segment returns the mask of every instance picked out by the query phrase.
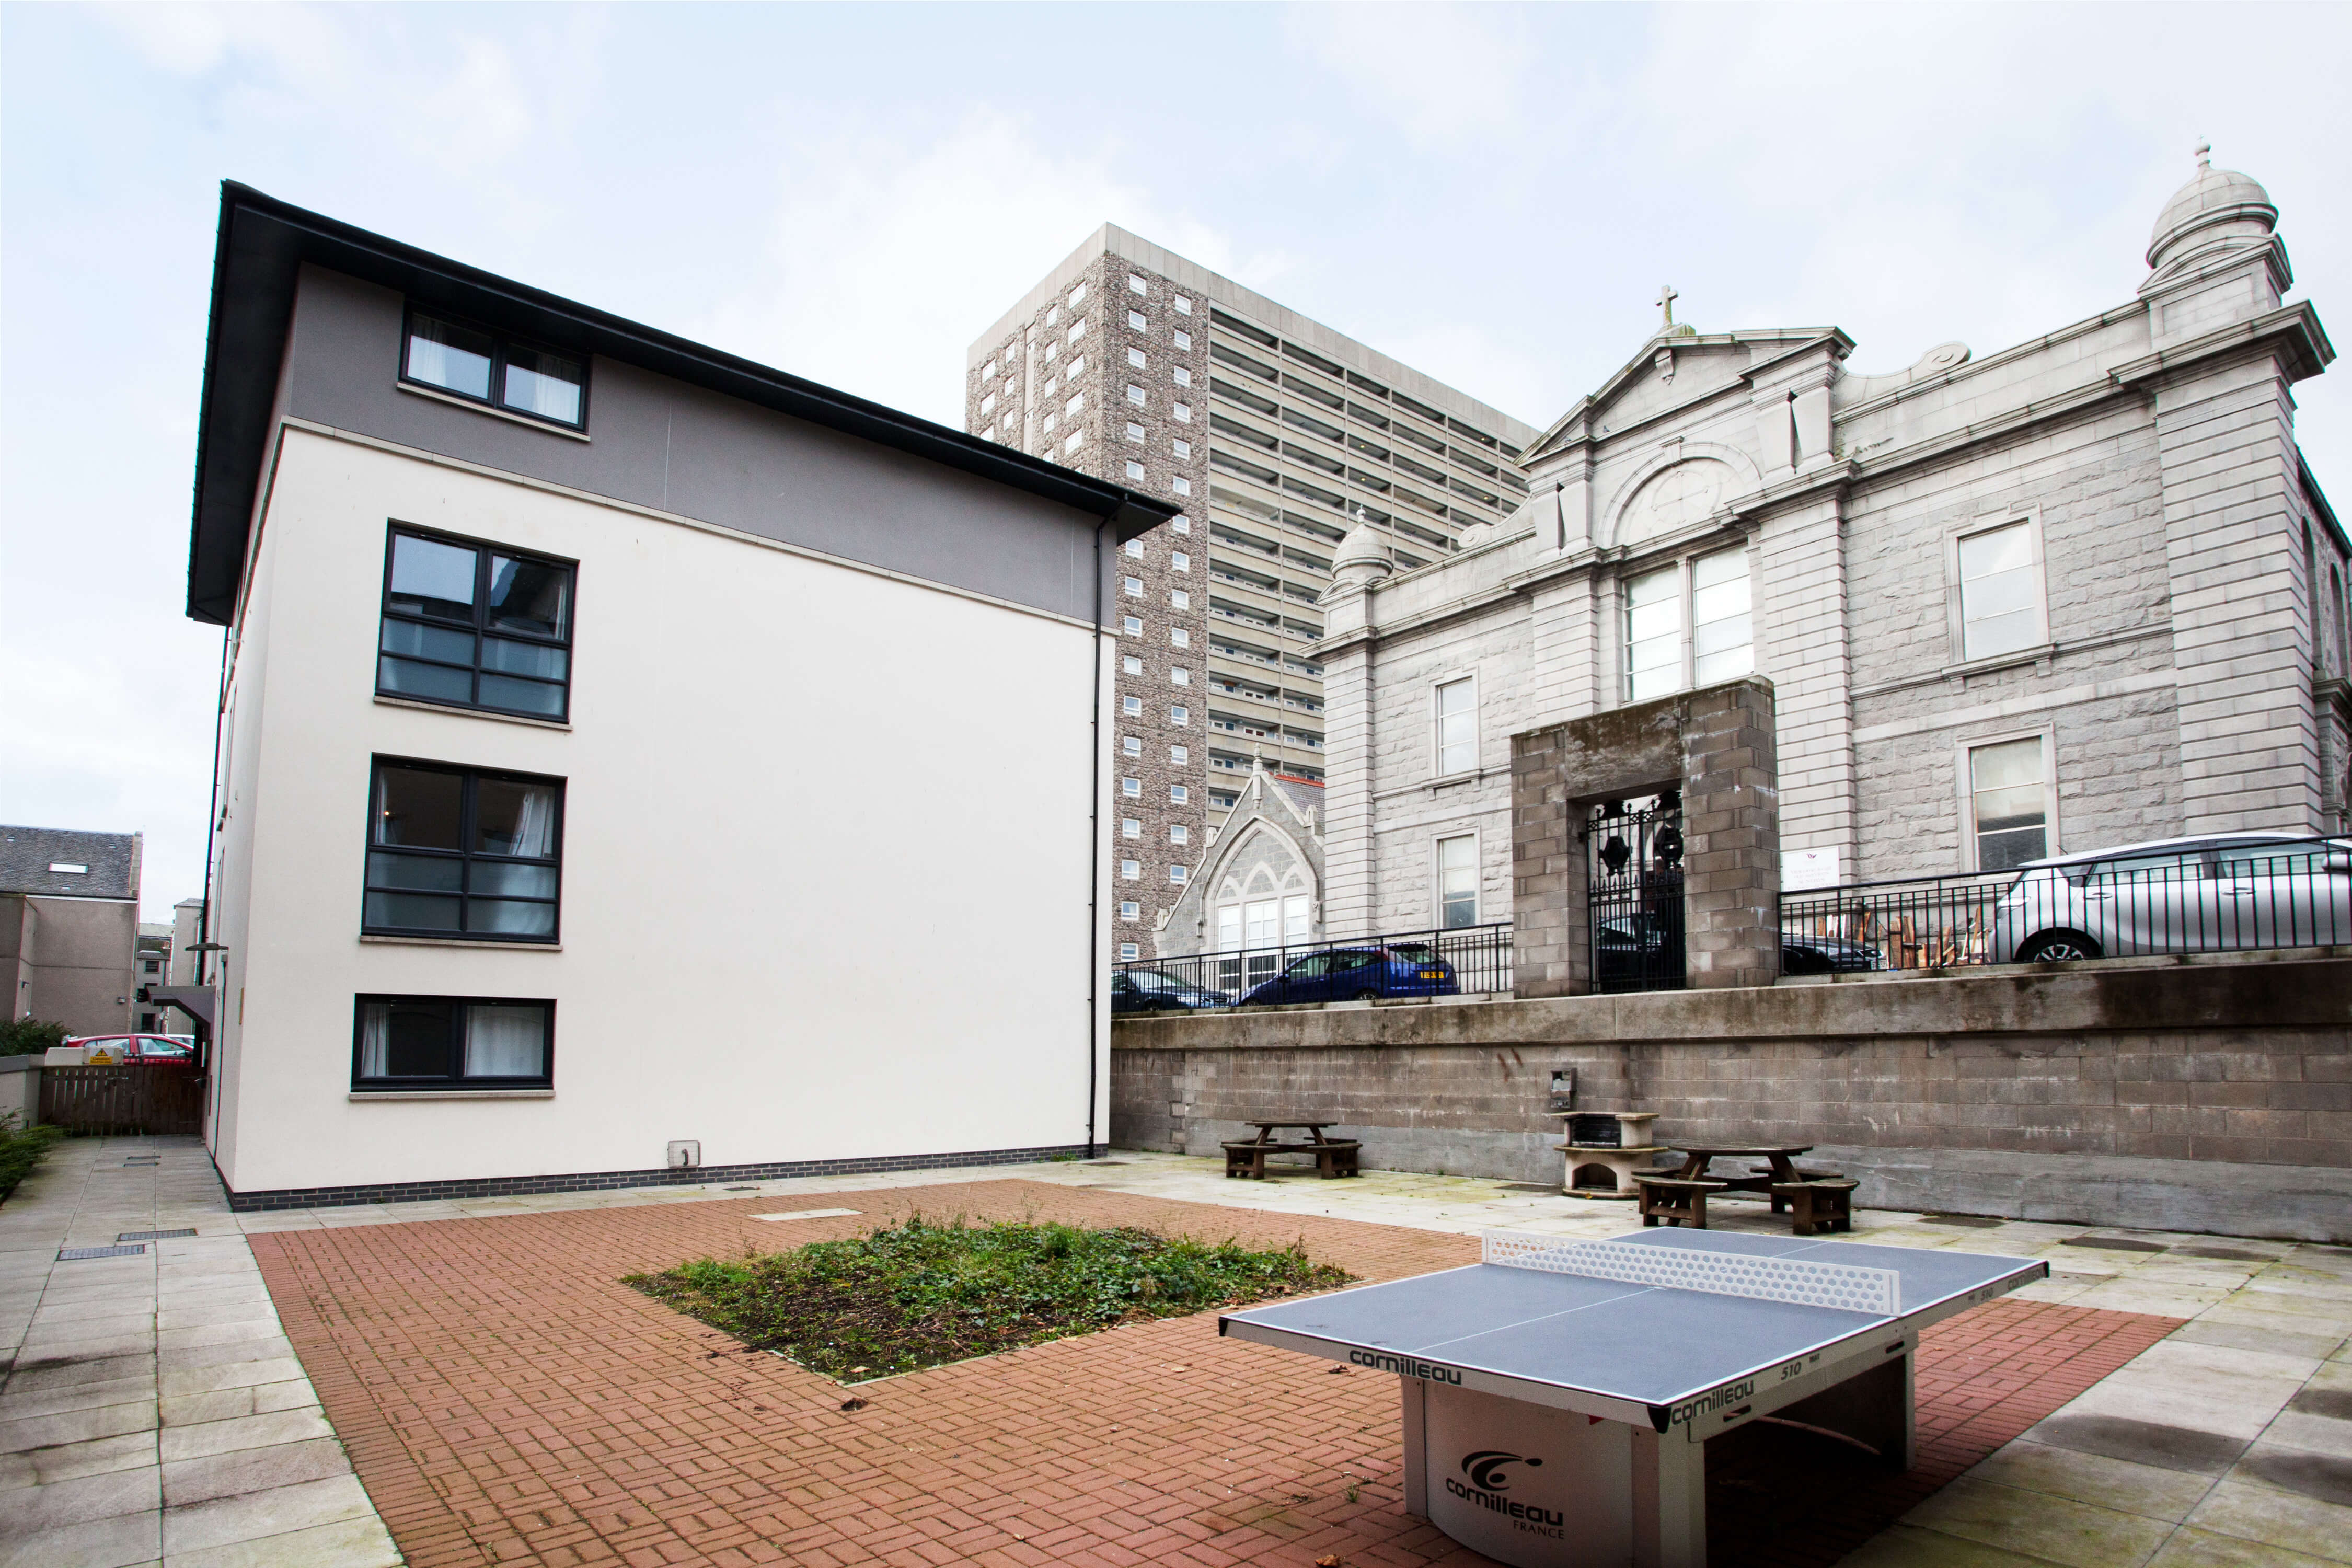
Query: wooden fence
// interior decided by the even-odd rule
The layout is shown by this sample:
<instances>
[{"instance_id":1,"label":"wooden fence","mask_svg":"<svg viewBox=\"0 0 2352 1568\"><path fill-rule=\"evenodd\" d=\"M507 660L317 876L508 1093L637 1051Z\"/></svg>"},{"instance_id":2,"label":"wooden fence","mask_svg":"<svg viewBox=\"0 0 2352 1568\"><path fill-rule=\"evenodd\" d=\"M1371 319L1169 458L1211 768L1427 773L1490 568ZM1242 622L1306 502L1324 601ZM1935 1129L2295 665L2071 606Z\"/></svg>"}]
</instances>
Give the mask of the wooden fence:
<instances>
[{"instance_id":1,"label":"wooden fence","mask_svg":"<svg viewBox=\"0 0 2352 1568\"><path fill-rule=\"evenodd\" d=\"M76 1133L130 1135L195 1134L201 1131L207 1077L185 1064L47 1067L41 1068L39 1121Z\"/></svg>"}]
</instances>

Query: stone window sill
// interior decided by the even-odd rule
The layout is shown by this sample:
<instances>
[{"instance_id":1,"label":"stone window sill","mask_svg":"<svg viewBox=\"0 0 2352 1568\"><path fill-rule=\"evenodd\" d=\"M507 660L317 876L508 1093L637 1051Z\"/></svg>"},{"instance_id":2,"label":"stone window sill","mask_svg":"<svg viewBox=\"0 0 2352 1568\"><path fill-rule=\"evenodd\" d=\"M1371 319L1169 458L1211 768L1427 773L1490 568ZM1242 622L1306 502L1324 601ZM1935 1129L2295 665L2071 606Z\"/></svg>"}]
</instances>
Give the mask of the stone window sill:
<instances>
[{"instance_id":1,"label":"stone window sill","mask_svg":"<svg viewBox=\"0 0 2352 1568\"><path fill-rule=\"evenodd\" d=\"M549 1089L456 1089L436 1090L351 1090L346 1097L351 1101L404 1101L506 1100L552 1100L556 1091Z\"/></svg>"},{"instance_id":2,"label":"stone window sill","mask_svg":"<svg viewBox=\"0 0 2352 1568\"><path fill-rule=\"evenodd\" d=\"M480 709L430 702L377 693L373 699L375 704L465 718L488 720L570 733L572 728L569 722L541 719Z\"/></svg>"},{"instance_id":3,"label":"stone window sill","mask_svg":"<svg viewBox=\"0 0 2352 1568\"><path fill-rule=\"evenodd\" d=\"M561 942L551 943L457 938L444 938L363 933L357 938L361 943L371 944L443 947L545 952L561 952L562 949Z\"/></svg>"},{"instance_id":4,"label":"stone window sill","mask_svg":"<svg viewBox=\"0 0 2352 1568\"><path fill-rule=\"evenodd\" d=\"M2053 658L2058 651L2055 642L2045 643L2003 654L1945 666L1939 673L1945 679L1961 679L2027 666Z\"/></svg>"}]
</instances>

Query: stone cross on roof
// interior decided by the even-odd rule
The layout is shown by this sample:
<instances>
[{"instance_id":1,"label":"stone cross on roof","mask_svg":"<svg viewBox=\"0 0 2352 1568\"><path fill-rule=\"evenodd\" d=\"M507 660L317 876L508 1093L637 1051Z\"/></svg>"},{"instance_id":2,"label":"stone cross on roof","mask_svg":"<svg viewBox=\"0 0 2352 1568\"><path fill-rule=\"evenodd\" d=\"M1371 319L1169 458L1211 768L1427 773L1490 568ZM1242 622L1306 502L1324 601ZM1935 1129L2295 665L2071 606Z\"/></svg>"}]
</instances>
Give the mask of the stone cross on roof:
<instances>
[{"instance_id":1,"label":"stone cross on roof","mask_svg":"<svg viewBox=\"0 0 2352 1568\"><path fill-rule=\"evenodd\" d=\"M1674 327L1673 302L1679 295L1671 284L1662 285L1661 295L1655 302L1661 307L1664 313L1662 331L1669 331Z\"/></svg>"}]
</instances>

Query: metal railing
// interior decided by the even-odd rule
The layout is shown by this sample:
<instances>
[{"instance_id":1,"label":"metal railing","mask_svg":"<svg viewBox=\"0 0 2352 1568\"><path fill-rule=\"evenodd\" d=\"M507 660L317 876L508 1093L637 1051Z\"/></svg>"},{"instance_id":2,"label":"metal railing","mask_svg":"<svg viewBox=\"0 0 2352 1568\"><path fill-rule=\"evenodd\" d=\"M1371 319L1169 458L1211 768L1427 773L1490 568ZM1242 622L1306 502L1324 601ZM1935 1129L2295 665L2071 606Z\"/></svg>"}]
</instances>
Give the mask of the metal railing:
<instances>
[{"instance_id":1,"label":"metal railing","mask_svg":"<svg viewBox=\"0 0 2352 1568\"><path fill-rule=\"evenodd\" d=\"M1512 991L1512 925L1499 922L1487 925L1392 933L1348 940L1303 942L1125 962L1114 967L1125 983L1115 993L1115 1012L1216 1010L1242 1005L1406 997L1425 999Z\"/></svg>"},{"instance_id":2,"label":"metal railing","mask_svg":"<svg viewBox=\"0 0 2352 1568\"><path fill-rule=\"evenodd\" d=\"M2094 860L1961 876L1888 880L1780 895L1784 973L1979 965L2089 958L2352 944L2352 841L2315 839L2269 840L2129 851Z\"/></svg>"}]
</instances>

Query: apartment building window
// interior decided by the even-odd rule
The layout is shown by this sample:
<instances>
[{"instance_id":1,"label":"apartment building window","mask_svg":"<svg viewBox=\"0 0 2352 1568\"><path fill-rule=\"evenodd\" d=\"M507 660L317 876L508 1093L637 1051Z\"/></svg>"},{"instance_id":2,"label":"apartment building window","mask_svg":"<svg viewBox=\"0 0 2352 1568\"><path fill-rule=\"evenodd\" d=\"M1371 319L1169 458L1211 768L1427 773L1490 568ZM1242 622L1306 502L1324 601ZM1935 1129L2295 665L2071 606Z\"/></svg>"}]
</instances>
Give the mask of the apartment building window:
<instances>
[{"instance_id":1,"label":"apartment building window","mask_svg":"<svg viewBox=\"0 0 2352 1568\"><path fill-rule=\"evenodd\" d=\"M1181 610L1189 609L1189 594L1186 590L1174 589L1170 591L1170 599L1171 607Z\"/></svg>"},{"instance_id":2,"label":"apartment building window","mask_svg":"<svg viewBox=\"0 0 2352 1568\"><path fill-rule=\"evenodd\" d=\"M1125 754L1137 757L1141 756L1142 743L1140 737L1129 736L1122 739L1122 749Z\"/></svg>"},{"instance_id":3,"label":"apartment building window","mask_svg":"<svg viewBox=\"0 0 2352 1568\"><path fill-rule=\"evenodd\" d=\"M1119 909L1120 918L1125 921L1135 921L1140 918L1139 903L1129 900L1120 902Z\"/></svg>"},{"instance_id":4,"label":"apartment building window","mask_svg":"<svg viewBox=\"0 0 2352 1568\"><path fill-rule=\"evenodd\" d=\"M1173 725L1181 727L1189 725L1189 708L1182 705L1174 705L1170 709L1170 722Z\"/></svg>"},{"instance_id":5,"label":"apartment building window","mask_svg":"<svg viewBox=\"0 0 2352 1568\"><path fill-rule=\"evenodd\" d=\"M996 394L991 393L981 400L979 413L982 417L987 417L992 415L996 403Z\"/></svg>"},{"instance_id":6,"label":"apartment building window","mask_svg":"<svg viewBox=\"0 0 2352 1568\"><path fill-rule=\"evenodd\" d=\"M1144 279L1139 276L1130 274L1127 279L1131 293L1140 296L1148 295L1148 289Z\"/></svg>"},{"instance_id":7,"label":"apartment building window","mask_svg":"<svg viewBox=\"0 0 2352 1568\"><path fill-rule=\"evenodd\" d=\"M1434 745L1437 775L1442 777L1471 772L1477 766L1475 678L1466 677L1436 685L1433 694Z\"/></svg>"},{"instance_id":8,"label":"apartment building window","mask_svg":"<svg viewBox=\"0 0 2352 1568\"><path fill-rule=\"evenodd\" d=\"M1170 827L1170 843L1176 845L1189 845L1189 826L1181 824L1171 824Z\"/></svg>"},{"instance_id":9,"label":"apartment building window","mask_svg":"<svg viewBox=\"0 0 2352 1568\"><path fill-rule=\"evenodd\" d=\"M1132 859L1124 859L1120 862L1122 879L1132 880L1139 879L1140 875L1139 861Z\"/></svg>"},{"instance_id":10,"label":"apartment building window","mask_svg":"<svg viewBox=\"0 0 2352 1568\"><path fill-rule=\"evenodd\" d=\"M1144 466L1139 462L1129 460L1124 466L1127 479L1138 482L1142 482L1146 477Z\"/></svg>"},{"instance_id":11,"label":"apartment building window","mask_svg":"<svg viewBox=\"0 0 2352 1568\"><path fill-rule=\"evenodd\" d=\"M1084 394L1081 392L1071 396L1066 402L1063 412L1066 417L1074 417L1084 408Z\"/></svg>"},{"instance_id":12,"label":"apartment building window","mask_svg":"<svg viewBox=\"0 0 2352 1568\"><path fill-rule=\"evenodd\" d=\"M1122 818L1121 836L1127 838L1140 838L1142 825L1139 819Z\"/></svg>"},{"instance_id":13,"label":"apartment building window","mask_svg":"<svg viewBox=\"0 0 2352 1568\"><path fill-rule=\"evenodd\" d=\"M1171 476L1171 486L1172 493L1181 496L1189 496L1192 492L1191 480L1186 476Z\"/></svg>"},{"instance_id":14,"label":"apartment building window","mask_svg":"<svg viewBox=\"0 0 2352 1568\"><path fill-rule=\"evenodd\" d=\"M1171 520L1169 525L1174 532L1181 534L1189 534L1192 525L1188 516L1180 514Z\"/></svg>"},{"instance_id":15,"label":"apartment building window","mask_svg":"<svg viewBox=\"0 0 2352 1568\"><path fill-rule=\"evenodd\" d=\"M1086 370L1086 360L1084 354L1074 354L1064 369L1062 379L1066 384L1074 384Z\"/></svg>"},{"instance_id":16,"label":"apartment building window","mask_svg":"<svg viewBox=\"0 0 2352 1568\"><path fill-rule=\"evenodd\" d=\"M1064 444L1065 452L1074 452L1082 445L1085 437L1085 431L1082 429L1070 433Z\"/></svg>"},{"instance_id":17,"label":"apartment building window","mask_svg":"<svg viewBox=\"0 0 2352 1568\"><path fill-rule=\"evenodd\" d=\"M983 440L994 441L997 437L997 428L992 423L981 434Z\"/></svg>"},{"instance_id":18,"label":"apartment building window","mask_svg":"<svg viewBox=\"0 0 2352 1568\"><path fill-rule=\"evenodd\" d=\"M568 713L570 618L574 567L566 563L396 528L389 531L375 689L385 695L560 720Z\"/></svg>"},{"instance_id":19,"label":"apartment building window","mask_svg":"<svg viewBox=\"0 0 2352 1568\"><path fill-rule=\"evenodd\" d=\"M1139 676L1142 674L1142 660L1138 657L1129 656L1122 658L1122 668L1125 675Z\"/></svg>"},{"instance_id":20,"label":"apartment building window","mask_svg":"<svg viewBox=\"0 0 2352 1568\"><path fill-rule=\"evenodd\" d=\"M1743 675L1753 669L1753 634L1750 587L1744 548L1736 548L1665 566L1628 580L1624 586L1624 627L1628 701L1637 701Z\"/></svg>"},{"instance_id":21,"label":"apartment building window","mask_svg":"<svg viewBox=\"0 0 2352 1568\"><path fill-rule=\"evenodd\" d=\"M1180 459L1189 459L1192 456L1192 445L1189 441L1180 438L1171 439L1171 453Z\"/></svg>"},{"instance_id":22,"label":"apartment building window","mask_svg":"<svg viewBox=\"0 0 2352 1568\"><path fill-rule=\"evenodd\" d=\"M1129 776L1121 778L1121 793L1123 796L1130 798L1140 798L1142 792L1142 784L1139 778Z\"/></svg>"},{"instance_id":23,"label":"apartment building window","mask_svg":"<svg viewBox=\"0 0 2352 1568\"><path fill-rule=\"evenodd\" d=\"M1178 295L1172 297L1171 302L1176 311L1181 314L1189 315L1192 312L1192 303L1188 297Z\"/></svg>"},{"instance_id":24,"label":"apartment building window","mask_svg":"<svg viewBox=\"0 0 2352 1568\"><path fill-rule=\"evenodd\" d=\"M1139 636L1142 630L1142 623L1140 617L1132 616L1123 616L1122 629L1125 636Z\"/></svg>"},{"instance_id":25,"label":"apartment building window","mask_svg":"<svg viewBox=\"0 0 2352 1568\"><path fill-rule=\"evenodd\" d=\"M1142 699L1131 696L1121 699L1122 711L1124 715L1129 717L1140 717L1143 709Z\"/></svg>"},{"instance_id":26,"label":"apartment building window","mask_svg":"<svg viewBox=\"0 0 2352 1568\"><path fill-rule=\"evenodd\" d=\"M1190 670L1181 667L1173 667L1170 672L1171 684L1181 686L1190 686Z\"/></svg>"},{"instance_id":27,"label":"apartment building window","mask_svg":"<svg viewBox=\"0 0 2352 1568\"><path fill-rule=\"evenodd\" d=\"M1192 346L1192 341L1189 333L1181 330L1175 330L1171 335L1171 340L1175 347L1181 351L1189 351Z\"/></svg>"},{"instance_id":28,"label":"apartment building window","mask_svg":"<svg viewBox=\"0 0 2352 1568\"><path fill-rule=\"evenodd\" d=\"M1087 321L1081 318L1074 321L1067 335L1067 341L1074 348L1087 331Z\"/></svg>"},{"instance_id":29,"label":"apartment building window","mask_svg":"<svg viewBox=\"0 0 2352 1568\"><path fill-rule=\"evenodd\" d=\"M1122 962L1132 962L1139 959L1139 944L1133 942L1121 942L1118 948L1119 957Z\"/></svg>"},{"instance_id":30,"label":"apartment building window","mask_svg":"<svg viewBox=\"0 0 2352 1568\"><path fill-rule=\"evenodd\" d=\"M1128 351L1128 362L1131 367L1141 369L1148 367L1148 357L1141 349L1131 347Z\"/></svg>"},{"instance_id":31,"label":"apartment building window","mask_svg":"<svg viewBox=\"0 0 2352 1568\"><path fill-rule=\"evenodd\" d=\"M1142 538L1139 537L1128 540L1123 547L1126 555L1136 558L1142 558L1146 552Z\"/></svg>"},{"instance_id":32,"label":"apartment building window","mask_svg":"<svg viewBox=\"0 0 2352 1568\"><path fill-rule=\"evenodd\" d=\"M1978 871L2007 870L2052 853L2049 832L2050 792L2045 737L2036 736L1969 748L1968 755L1969 824Z\"/></svg>"},{"instance_id":33,"label":"apartment building window","mask_svg":"<svg viewBox=\"0 0 2352 1568\"><path fill-rule=\"evenodd\" d=\"M1463 835L1440 839L1436 846L1436 875L1441 926L1448 930L1468 927L1478 924L1478 887L1477 842L1475 835Z\"/></svg>"},{"instance_id":34,"label":"apartment building window","mask_svg":"<svg viewBox=\"0 0 2352 1568\"><path fill-rule=\"evenodd\" d=\"M1176 552L1171 553L1171 565L1172 570L1189 573L1189 553L1182 552Z\"/></svg>"},{"instance_id":35,"label":"apartment building window","mask_svg":"<svg viewBox=\"0 0 2352 1568\"><path fill-rule=\"evenodd\" d=\"M1192 411L1188 404L1178 402L1173 406L1173 416L1179 422L1191 423L1192 416Z\"/></svg>"},{"instance_id":36,"label":"apartment building window","mask_svg":"<svg viewBox=\"0 0 2352 1568\"><path fill-rule=\"evenodd\" d=\"M983 366L980 374L982 381L993 379L997 374L998 364L996 360L991 359Z\"/></svg>"},{"instance_id":37,"label":"apartment building window","mask_svg":"<svg viewBox=\"0 0 2352 1568\"><path fill-rule=\"evenodd\" d=\"M1189 803L1189 787L1180 784L1170 785L1170 799L1172 805L1184 805Z\"/></svg>"},{"instance_id":38,"label":"apartment building window","mask_svg":"<svg viewBox=\"0 0 2352 1568\"><path fill-rule=\"evenodd\" d=\"M401 372L402 379L481 404L573 429L584 428L586 384L584 361L412 310L408 315Z\"/></svg>"},{"instance_id":39,"label":"apartment building window","mask_svg":"<svg viewBox=\"0 0 2352 1568\"><path fill-rule=\"evenodd\" d=\"M1143 595L1144 586L1141 579L1134 576L1123 576L1122 583L1124 591L1128 596L1139 598Z\"/></svg>"},{"instance_id":40,"label":"apartment building window","mask_svg":"<svg viewBox=\"0 0 2352 1568\"><path fill-rule=\"evenodd\" d=\"M1129 442L1139 444L1145 440L1145 433L1142 425L1130 421L1125 425L1125 437Z\"/></svg>"},{"instance_id":41,"label":"apartment building window","mask_svg":"<svg viewBox=\"0 0 2352 1568\"><path fill-rule=\"evenodd\" d=\"M1069 309L1075 310L1083 303L1087 292L1087 284L1081 282L1074 288L1068 300Z\"/></svg>"},{"instance_id":42,"label":"apartment building window","mask_svg":"<svg viewBox=\"0 0 2352 1568\"><path fill-rule=\"evenodd\" d=\"M1168 880L1173 885L1181 885L1186 881L1187 869L1182 864L1170 864Z\"/></svg>"},{"instance_id":43,"label":"apartment building window","mask_svg":"<svg viewBox=\"0 0 2352 1568\"><path fill-rule=\"evenodd\" d=\"M553 1001L361 994L356 997L352 1089L360 1091L486 1088L541 1089L551 1086Z\"/></svg>"},{"instance_id":44,"label":"apartment building window","mask_svg":"<svg viewBox=\"0 0 2352 1568\"><path fill-rule=\"evenodd\" d=\"M373 768L362 928L372 934L405 934L551 942L557 941L562 781L378 758Z\"/></svg>"},{"instance_id":45,"label":"apartment building window","mask_svg":"<svg viewBox=\"0 0 2352 1568\"><path fill-rule=\"evenodd\" d=\"M1189 629L1181 626L1173 626L1170 628L1171 645L1177 647L1189 647Z\"/></svg>"},{"instance_id":46,"label":"apartment building window","mask_svg":"<svg viewBox=\"0 0 2352 1568\"><path fill-rule=\"evenodd\" d=\"M1044 353L1045 362L1050 365L1058 356L1063 346L1059 339L1046 342ZM1051 320L1049 314L1049 325Z\"/></svg>"},{"instance_id":47,"label":"apartment building window","mask_svg":"<svg viewBox=\"0 0 2352 1568\"><path fill-rule=\"evenodd\" d=\"M1170 747L1170 759L1172 766L1185 766L1189 764L1189 749L1180 745Z\"/></svg>"},{"instance_id":48,"label":"apartment building window","mask_svg":"<svg viewBox=\"0 0 2352 1568\"><path fill-rule=\"evenodd\" d=\"M1189 388L1192 384L1192 371L1187 366L1178 365L1172 368L1172 380L1177 386Z\"/></svg>"},{"instance_id":49,"label":"apartment building window","mask_svg":"<svg viewBox=\"0 0 2352 1568\"><path fill-rule=\"evenodd\" d=\"M1958 538L1956 548L1962 660L1984 658L2034 647L2047 640L2036 530L2031 521L2020 521Z\"/></svg>"},{"instance_id":50,"label":"apartment building window","mask_svg":"<svg viewBox=\"0 0 2352 1568\"><path fill-rule=\"evenodd\" d=\"M1146 401L1145 392L1139 384L1128 384L1125 390L1128 402L1142 406Z\"/></svg>"},{"instance_id":51,"label":"apartment building window","mask_svg":"<svg viewBox=\"0 0 2352 1568\"><path fill-rule=\"evenodd\" d=\"M1129 324L1132 330L1144 331L1148 326L1147 319L1142 312L1130 310L1128 314Z\"/></svg>"}]
</instances>

